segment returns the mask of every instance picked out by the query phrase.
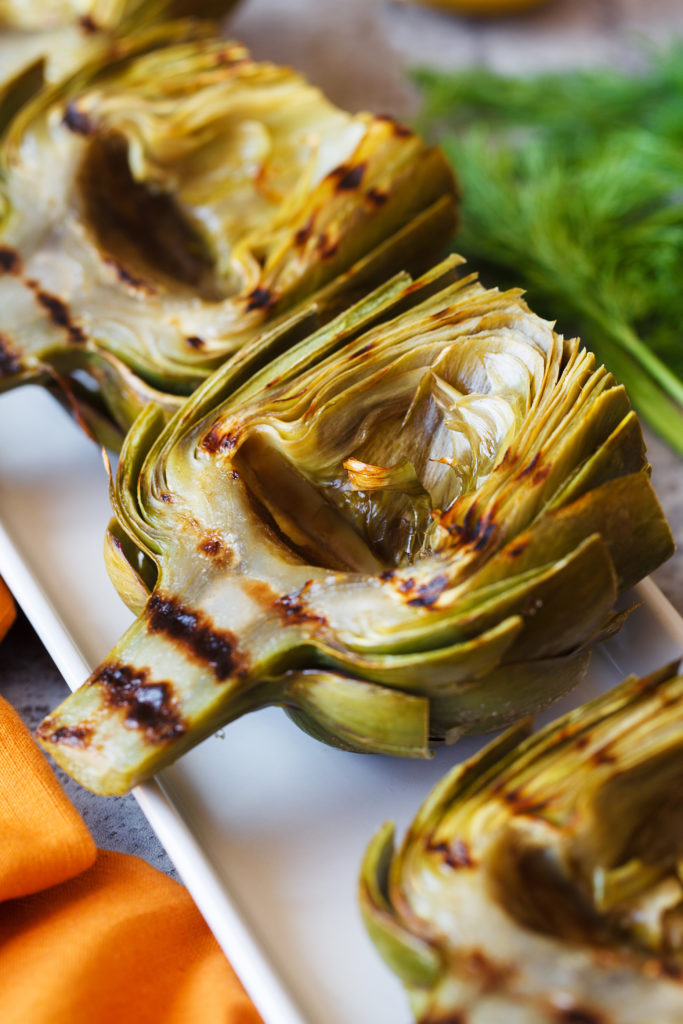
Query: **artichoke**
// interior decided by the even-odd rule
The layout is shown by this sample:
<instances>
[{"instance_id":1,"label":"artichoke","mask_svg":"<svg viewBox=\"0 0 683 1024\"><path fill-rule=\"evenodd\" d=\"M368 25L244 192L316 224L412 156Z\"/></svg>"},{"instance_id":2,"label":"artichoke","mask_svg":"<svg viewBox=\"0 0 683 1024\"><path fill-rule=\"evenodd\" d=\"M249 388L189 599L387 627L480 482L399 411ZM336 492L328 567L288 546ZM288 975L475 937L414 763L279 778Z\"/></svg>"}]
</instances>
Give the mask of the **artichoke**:
<instances>
[{"instance_id":1,"label":"artichoke","mask_svg":"<svg viewBox=\"0 0 683 1024\"><path fill-rule=\"evenodd\" d=\"M180 17L190 14L219 18L235 5L235 0L0 0L0 28L13 28L28 31L51 31L67 25L80 23L84 32L111 29L165 17Z\"/></svg>"},{"instance_id":2,"label":"artichoke","mask_svg":"<svg viewBox=\"0 0 683 1024\"><path fill-rule=\"evenodd\" d=\"M204 0L189 10L189 4L173 0L104 0L48 2L37 0L0 0L0 134L5 130L13 114L46 83L55 83L87 62L97 59L103 61L113 57L117 39L165 17L176 17L182 14L200 14L205 17L218 17L234 4L228 0Z\"/></svg>"},{"instance_id":3,"label":"artichoke","mask_svg":"<svg viewBox=\"0 0 683 1024\"><path fill-rule=\"evenodd\" d=\"M31 379L49 385L101 441L112 443L149 401L173 410L220 363L269 325L280 323L297 306L324 320L400 268L422 269L453 234L455 211L453 177L441 153L389 117L345 113L290 69L252 61L242 45L206 36L206 26L177 21L118 42L115 59L90 63L72 78L39 93L11 122L0 150L2 178L0 202L0 391Z\"/></svg>"},{"instance_id":4,"label":"artichoke","mask_svg":"<svg viewBox=\"0 0 683 1024\"><path fill-rule=\"evenodd\" d=\"M118 585L140 616L90 679L41 724L38 737L59 763L86 786L100 793L121 793L233 718L268 704L283 705L298 724L322 740L346 749L428 757L431 744L498 727L551 702L574 686L587 668L589 644L618 628L624 614L612 611L617 595L671 554L671 536L650 484L639 425L623 390L576 340L566 341L530 311L517 291L485 290L472 275L457 279L459 257L452 257L414 282L402 274L291 348L278 328L246 347L206 381L167 425L153 406L141 414L126 440L112 494L116 518L110 550Z\"/></svg>"},{"instance_id":5,"label":"artichoke","mask_svg":"<svg viewBox=\"0 0 683 1024\"><path fill-rule=\"evenodd\" d=\"M46 81L54 82L67 73L74 71L86 60L101 53L103 43L110 43L116 38L166 18L175 18L193 14L208 18L219 18L235 5L235 0L98 0L13 0L0 0L0 66L4 81L39 62Z\"/></svg>"},{"instance_id":6,"label":"artichoke","mask_svg":"<svg viewBox=\"0 0 683 1024\"><path fill-rule=\"evenodd\" d=\"M367 928L380 952L405 983L416 1019L424 1024L449 1022L543 1024L678 1024L683 1018L683 911L681 805L683 790L683 677L675 664L644 678L630 677L617 688L524 739L526 727L516 726L465 764L457 766L433 790L409 830L399 851L393 852L393 825L385 825L368 848L361 873L360 902Z\"/></svg>"}]
</instances>

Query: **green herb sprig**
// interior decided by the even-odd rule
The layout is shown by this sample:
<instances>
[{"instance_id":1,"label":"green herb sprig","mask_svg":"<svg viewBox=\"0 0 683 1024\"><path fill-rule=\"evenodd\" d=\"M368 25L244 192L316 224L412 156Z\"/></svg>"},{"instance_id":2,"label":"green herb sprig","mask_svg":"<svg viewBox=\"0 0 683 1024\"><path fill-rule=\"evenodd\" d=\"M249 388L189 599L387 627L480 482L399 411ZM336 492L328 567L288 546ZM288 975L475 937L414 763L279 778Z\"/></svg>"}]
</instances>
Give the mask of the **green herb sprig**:
<instances>
[{"instance_id":1,"label":"green herb sprig","mask_svg":"<svg viewBox=\"0 0 683 1024\"><path fill-rule=\"evenodd\" d=\"M427 69L414 74L424 97L418 128L440 142L456 169L464 192L462 231L455 245L484 276L501 283L523 285L535 310L556 319L563 333L579 333L626 388L638 412L675 449L683 455L683 44L653 58L641 74L627 75L614 70L544 74L528 78L509 78L481 69L451 74Z\"/></svg>"}]
</instances>

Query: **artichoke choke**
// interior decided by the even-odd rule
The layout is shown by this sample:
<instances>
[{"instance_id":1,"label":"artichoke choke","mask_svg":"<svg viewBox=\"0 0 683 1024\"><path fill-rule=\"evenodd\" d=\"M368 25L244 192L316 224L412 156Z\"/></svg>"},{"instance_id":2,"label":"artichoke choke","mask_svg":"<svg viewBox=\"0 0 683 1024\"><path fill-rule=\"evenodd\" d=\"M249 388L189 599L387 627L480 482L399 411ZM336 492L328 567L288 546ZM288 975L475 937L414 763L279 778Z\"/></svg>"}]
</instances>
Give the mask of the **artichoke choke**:
<instances>
[{"instance_id":1,"label":"artichoke choke","mask_svg":"<svg viewBox=\"0 0 683 1024\"><path fill-rule=\"evenodd\" d=\"M452 1022L478 1024L678 1024L683 1018L683 911L681 803L683 799L683 676L674 664L641 679L632 676L611 692L563 716L525 740L528 729L518 725L467 762L454 768L429 795L397 852L393 847L393 825L385 825L368 848L361 873L360 902L367 928L381 954L405 983L416 1019L423 1024Z\"/></svg>"},{"instance_id":2,"label":"artichoke choke","mask_svg":"<svg viewBox=\"0 0 683 1024\"><path fill-rule=\"evenodd\" d=\"M466 732L492 730L551 703L577 683L587 667L590 644L618 629L625 613L614 613L615 597L672 553L672 538L651 486L640 429L624 391L577 340L565 340L529 310L517 291L485 290L472 274L458 279L459 258L454 256L414 282L401 274L292 348L282 336L297 327L297 314L238 353L204 383L167 425L152 406L142 413L126 438L112 495L116 520L108 548L117 584L140 616L93 676L40 726L39 739L67 771L95 792L121 793L236 716L271 703L283 706L300 726L327 743L355 750L424 758L432 743L449 742Z\"/></svg>"}]
</instances>

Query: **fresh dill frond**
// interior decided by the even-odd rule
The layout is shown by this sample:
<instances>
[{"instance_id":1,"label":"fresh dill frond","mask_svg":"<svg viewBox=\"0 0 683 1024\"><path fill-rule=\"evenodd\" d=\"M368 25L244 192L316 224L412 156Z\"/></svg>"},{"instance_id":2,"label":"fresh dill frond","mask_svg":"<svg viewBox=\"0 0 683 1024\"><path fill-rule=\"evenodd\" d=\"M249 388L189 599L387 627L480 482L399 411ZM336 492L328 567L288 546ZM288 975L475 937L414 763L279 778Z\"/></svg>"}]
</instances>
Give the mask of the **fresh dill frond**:
<instances>
[{"instance_id":1,"label":"fresh dill frond","mask_svg":"<svg viewBox=\"0 0 683 1024\"><path fill-rule=\"evenodd\" d=\"M430 70L415 73L424 96L419 128L441 144L454 165L463 189L463 220L457 247L481 272L486 283L524 285L533 308L556 321L563 333L579 333L627 389L638 412L683 455L683 45L677 45L668 53L654 57L646 71L633 77L610 69L510 79L483 69L451 74Z\"/></svg>"}]
</instances>

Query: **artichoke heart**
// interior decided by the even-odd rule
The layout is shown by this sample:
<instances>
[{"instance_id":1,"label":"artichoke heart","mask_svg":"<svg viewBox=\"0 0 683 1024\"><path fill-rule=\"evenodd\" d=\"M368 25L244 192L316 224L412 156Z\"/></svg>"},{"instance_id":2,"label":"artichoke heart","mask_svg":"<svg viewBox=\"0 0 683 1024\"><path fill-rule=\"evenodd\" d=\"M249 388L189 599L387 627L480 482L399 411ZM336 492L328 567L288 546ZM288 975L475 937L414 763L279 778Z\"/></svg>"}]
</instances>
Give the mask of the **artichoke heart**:
<instances>
[{"instance_id":1,"label":"artichoke heart","mask_svg":"<svg viewBox=\"0 0 683 1024\"><path fill-rule=\"evenodd\" d=\"M284 346L280 327L254 341L210 376L166 426L153 406L141 414L125 442L112 495L116 518L108 547L113 579L140 617L90 679L43 723L38 733L45 747L76 778L97 792L122 792L228 721L265 704L282 705L299 725L322 740L347 749L426 757L432 744L504 725L555 700L578 682L587 667L589 644L617 629L624 616L613 611L616 596L672 553L671 535L651 487L639 425L622 389L577 341L567 341L529 310L517 291L484 290L473 275L458 278L459 257L452 257L415 281L401 274L294 346Z\"/></svg>"},{"instance_id":2,"label":"artichoke heart","mask_svg":"<svg viewBox=\"0 0 683 1024\"><path fill-rule=\"evenodd\" d=\"M392 118L341 111L291 69L253 61L242 45L215 37L206 25L180 20L119 39L114 52L25 102L7 128L0 152L0 391L30 380L46 384L99 440L110 443L150 401L172 411L216 367L258 333L297 310L320 324L400 268L423 270L451 237L455 222L455 182L442 154Z\"/></svg>"},{"instance_id":3,"label":"artichoke heart","mask_svg":"<svg viewBox=\"0 0 683 1024\"><path fill-rule=\"evenodd\" d=\"M380 953L405 984L416 1019L423 1024L450 1022L542 1024L678 1024L683 1018L683 825L683 676L675 663L642 678L630 677L616 689L558 719L533 736L519 724L467 762L457 766L438 784L413 821L399 850L394 849L392 824L385 825L369 845L362 867L359 894L365 924Z\"/></svg>"}]
</instances>

